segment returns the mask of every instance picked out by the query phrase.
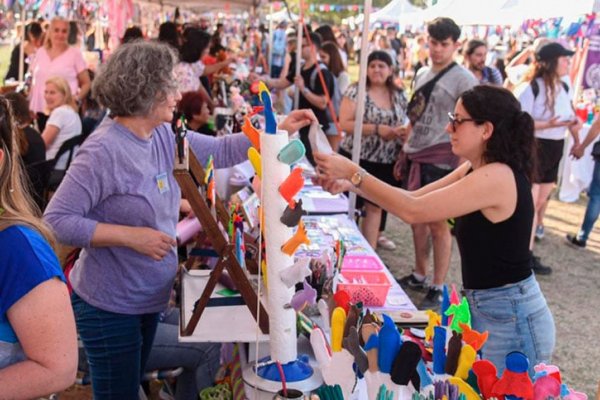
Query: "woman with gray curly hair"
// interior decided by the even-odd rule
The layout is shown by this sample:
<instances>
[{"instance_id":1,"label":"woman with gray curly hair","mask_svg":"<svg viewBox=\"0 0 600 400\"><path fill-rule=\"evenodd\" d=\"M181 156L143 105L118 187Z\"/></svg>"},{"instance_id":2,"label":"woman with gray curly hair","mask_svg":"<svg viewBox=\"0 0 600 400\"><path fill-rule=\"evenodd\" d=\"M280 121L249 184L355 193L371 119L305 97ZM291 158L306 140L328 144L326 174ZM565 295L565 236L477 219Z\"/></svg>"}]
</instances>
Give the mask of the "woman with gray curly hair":
<instances>
[{"instance_id":1,"label":"woman with gray curly hair","mask_svg":"<svg viewBox=\"0 0 600 400\"><path fill-rule=\"evenodd\" d=\"M170 124L176 104L181 97L176 87L173 71L178 59L168 45L149 42L133 42L120 46L101 69L93 84L93 93L102 105L110 109L110 114L84 143L47 208L45 216L61 243L84 248L70 276L73 289L72 299L77 325L89 361L95 399L136 399L142 373L150 351L161 311L166 307L177 268L175 232L181 197L180 190L173 176L176 143ZM213 154L216 168L228 167L246 160L250 143L243 133L217 138L190 132L187 137L191 148L203 164ZM309 111L295 111L281 124L281 128L293 132L316 119Z\"/></svg>"}]
</instances>

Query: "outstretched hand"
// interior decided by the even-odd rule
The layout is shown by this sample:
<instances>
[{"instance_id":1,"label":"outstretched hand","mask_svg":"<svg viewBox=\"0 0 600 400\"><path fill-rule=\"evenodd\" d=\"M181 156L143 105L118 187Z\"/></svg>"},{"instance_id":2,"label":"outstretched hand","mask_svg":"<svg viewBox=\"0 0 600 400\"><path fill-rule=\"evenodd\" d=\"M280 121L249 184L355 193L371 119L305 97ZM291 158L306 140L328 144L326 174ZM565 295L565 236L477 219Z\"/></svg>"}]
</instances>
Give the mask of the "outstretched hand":
<instances>
[{"instance_id":1,"label":"outstretched hand","mask_svg":"<svg viewBox=\"0 0 600 400\"><path fill-rule=\"evenodd\" d=\"M293 111L288 115L284 121L279 124L279 128L287 131L290 135L296 132L302 128L309 125L314 122L319 123L315 115L312 110L308 109L302 109Z\"/></svg>"},{"instance_id":2,"label":"outstretched hand","mask_svg":"<svg viewBox=\"0 0 600 400\"><path fill-rule=\"evenodd\" d=\"M316 152L312 152L317 165L317 170L320 178L324 178L328 180L344 179L348 179L355 173L360 170L360 167L347 158L336 153L330 154Z\"/></svg>"}]
</instances>

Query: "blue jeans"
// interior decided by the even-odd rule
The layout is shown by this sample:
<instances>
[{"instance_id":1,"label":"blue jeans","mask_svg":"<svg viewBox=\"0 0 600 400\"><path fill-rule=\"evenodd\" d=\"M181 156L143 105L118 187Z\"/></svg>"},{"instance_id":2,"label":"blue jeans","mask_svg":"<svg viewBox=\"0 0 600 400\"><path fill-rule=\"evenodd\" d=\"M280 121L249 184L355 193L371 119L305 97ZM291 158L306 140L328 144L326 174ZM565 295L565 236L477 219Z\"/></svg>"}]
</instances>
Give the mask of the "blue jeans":
<instances>
[{"instance_id":1,"label":"blue jeans","mask_svg":"<svg viewBox=\"0 0 600 400\"><path fill-rule=\"evenodd\" d=\"M588 192L589 200L587 205L584 219L578 238L584 241L588 239L589 235L592 230L594 225L600 214L600 161L594 161L594 168L592 180Z\"/></svg>"},{"instance_id":2,"label":"blue jeans","mask_svg":"<svg viewBox=\"0 0 600 400\"><path fill-rule=\"evenodd\" d=\"M179 314L177 310L172 310L164 320L159 323L152 349L145 370L158 370L184 367L184 372L177 378L175 400L197 399L200 391L214 384L214 379L220 365L220 351L221 345L217 343L190 343L178 342L179 322Z\"/></svg>"},{"instance_id":3,"label":"blue jeans","mask_svg":"<svg viewBox=\"0 0 600 400\"><path fill-rule=\"evenodd\" d=\"M534 275L519 282L492 289L473 290L465 289L466 295L469 302L472 318L472 328L480 332L489 331L489 336L481 351L483 359L488 359L497 367L499 376L505 368L505 356L512 351L519 351L525 354L529 360L529 372L532 377L534 373L533 367L542 362L549 363L555 346L555 327L553 318Z\"/></svg>"},{"instance_id":4,"label":"blue jeans","mask_svg":"<svg viewBox=\"0 0 600 400\"><path fill-rule=\"evenodd\" d=\"M105 311L91 305L86 302L74 292L71 299L75 315L78 332L82 341L89 364L92 383L93 396L95 400L113 399L126 400L134 400L138 398L138 393L144 368L149 355L159 319L159 313L136 315L121 314Z\"/></svg>"}]
</instances>

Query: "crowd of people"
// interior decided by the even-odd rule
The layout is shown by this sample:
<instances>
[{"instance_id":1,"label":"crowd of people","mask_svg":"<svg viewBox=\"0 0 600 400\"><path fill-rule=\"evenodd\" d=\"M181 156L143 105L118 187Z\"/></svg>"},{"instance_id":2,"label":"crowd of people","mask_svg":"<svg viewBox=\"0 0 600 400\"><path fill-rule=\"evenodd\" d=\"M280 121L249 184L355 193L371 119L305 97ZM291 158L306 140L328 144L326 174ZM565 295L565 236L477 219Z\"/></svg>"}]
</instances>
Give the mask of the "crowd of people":
<instances>
[{"instance_id":1,"label":"crowd of people","mask_svg":"<svg viewBox=\"0 0 600 400\"><path fill-rule=\"evenodd\" d=\"M95 399L136 398L144 370L183 367L185 372L177 381L175 399L190 399L212 383L219 364L219 345L177 343L177 314L169 304L178 263L174 230L182 211L187 211L173 173L176 143L171 126L174 110L183 114L191 130L186 138L202 164L212 155L217 169L245 162L250 142L242 133L216 137L209 120L218 103L213 84L223 70L241 63L249 65L248 81L261 80L272 90L280 113L287 115L279 128L300 136L323 187L333 192L354 191L359 195L360 229L371 246L395 251L396 245L384 235L388 211L411 225L415 250L414 271L397 279L402 287L426 292L417 307L438 309L450 263L452 236L456 237L461 257L463 286L471 307L474 329L491 333L482 355L502 367L506 353L519 349L529 357L530 365L550 361L555 341L553 319L535 277L553 270L532 254L535 242L544 238L544 212L558 173L566 130L575 138L570 154L578 159L600 132L600 122L596 121L583 143L578 137L581 124L574 112L568 64L573 52L559 42L543 41L519 54L508 52L491 66L487 41L475 38L461 42L461 28L451 19L441 17L429 22L424 33L409 38L393 28L374 31L369 38L365 104L362 127L354 132L359 84L351 82L347 67L358 54L360 39L357 32L326 25L302 28L302 47L297 50L296 35L285 21L277 25L270 50L266 29L253 26L238 32L222 25L162 23L157 38L147 38L139 27L128 27L120 44L95 71L90 71L79 48L68 44L69 21L57 18L47 24L29 23L24 47L30 83L26 93L12 93L0 99L0 299L0 382L0 396L33 397L61 390L72 384L78 365L76 336L81 339ZM567 238L570 243L583 248L600 211L600 164L596 162L585 219L580 232ZM312 123L319 123L336 154L322 154L311 149L308 132ZM56 243L81 249L73 268L65 278L54 251ZM354 135L361 135L360 163L351 163ZM509 69L528 65L515 83ZM50 172L61 172L49 197ZM71 141L79 146L74 157L63 149ZM294 109L290 87L299 92L299 105ZM13 65L6 78L18 75ZM433 267L433 279L427 279L430 263Z\"/></svg>"}]
</instances>

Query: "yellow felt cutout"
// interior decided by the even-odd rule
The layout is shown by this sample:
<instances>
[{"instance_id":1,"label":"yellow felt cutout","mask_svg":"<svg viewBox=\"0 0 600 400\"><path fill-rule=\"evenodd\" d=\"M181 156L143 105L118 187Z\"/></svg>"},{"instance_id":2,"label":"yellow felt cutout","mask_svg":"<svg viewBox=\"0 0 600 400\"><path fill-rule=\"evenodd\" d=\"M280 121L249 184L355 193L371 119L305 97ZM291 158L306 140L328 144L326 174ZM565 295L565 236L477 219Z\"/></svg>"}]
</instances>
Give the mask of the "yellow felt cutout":
<instances>
[{"instance_id":1,"label":"yellow felt cutout","mask_svg":"<svg viewBox=\"0 0 600 400\"><path fill-rule=\"evenodd\" d=\"M262 179L262 173L261 156L257 150L253 147L248 148L248 158L256 173L259 178Z\"/></svg>"},{"instance_id":2,"label":"yellow felt cutout","mask_svg":"<svg viewBox=\"0 0 600 400\"><path fill-rule=\"evenodd\" d=\"M342 348L342 344L344 328L346 320L346 313L342 307L336 307L333 312L332 316L331 325L331 346L333 352L339 352Z\"/></svg>"},{"instance_id":3,"label":"yellow felt cutout","mask_svg":"<svg viewBox=\"0 0 600 400\"><path fill-rule=\"evenodd\" d=\"M469 373L476 358L476 351L470 345L466 344L461 348L458 360L458 365L454 375L459 378L466 380L468 377Z\"/></svg>"}]
</instances>

